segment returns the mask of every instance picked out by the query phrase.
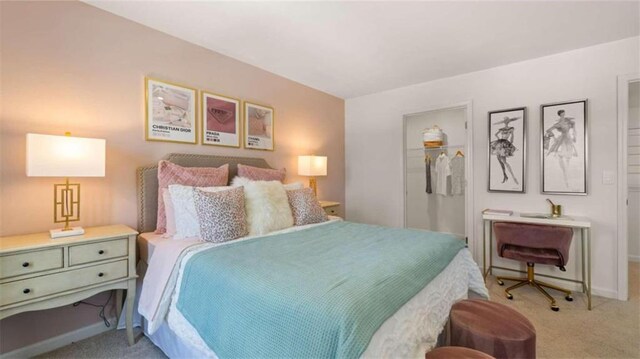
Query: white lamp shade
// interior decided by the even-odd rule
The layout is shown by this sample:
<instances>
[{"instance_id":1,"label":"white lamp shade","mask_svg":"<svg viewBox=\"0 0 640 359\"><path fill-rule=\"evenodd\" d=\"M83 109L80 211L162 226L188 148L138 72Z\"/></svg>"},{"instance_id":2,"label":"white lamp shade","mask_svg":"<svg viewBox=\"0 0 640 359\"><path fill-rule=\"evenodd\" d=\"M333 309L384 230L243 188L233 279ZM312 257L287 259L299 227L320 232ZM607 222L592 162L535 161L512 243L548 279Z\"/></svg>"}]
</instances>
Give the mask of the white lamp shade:
<instances>
[{"instance_id":1,"label":"white lamp shade","mask_svg":"<svg viewBox=\"0 0 640 359\"><path fill-rule=\"evenodd\" d=\"M85 138L66 136L59 136L36 134L27 134L26 165L26 175L32 177L105 177L105 155L106 143L104 139Z\"/></svg>"},{"instance_id":2,"label":"white lamp shade","mask_svg":"<svg viewBox=\"0 0 640 359\"><path fill-rule=\"evenodd\" d=\"M298 156L298 174L304 176L327 176L327 156Z\"/></svg>"}]
</instances>

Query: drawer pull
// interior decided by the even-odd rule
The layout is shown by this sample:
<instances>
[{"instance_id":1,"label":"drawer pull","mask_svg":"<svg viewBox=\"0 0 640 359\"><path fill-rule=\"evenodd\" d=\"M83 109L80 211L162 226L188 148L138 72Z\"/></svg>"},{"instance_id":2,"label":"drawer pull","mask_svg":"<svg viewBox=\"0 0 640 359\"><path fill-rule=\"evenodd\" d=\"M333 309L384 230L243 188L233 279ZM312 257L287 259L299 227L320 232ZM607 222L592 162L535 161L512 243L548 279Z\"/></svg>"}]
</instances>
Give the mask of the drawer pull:
<instances>
[{"instance_id":1,"label":"drawer pull","mask_svg":"<svg viewBox=\"0 0 640 359\"><path fill-rule=\"evenodd\" d=\"M103 277L105 275L103 274L105 273L102 272L98 273L99 278L100 277Z\"/></svg>"},{"instance_id":2,"label":"drawer pull","mask_svg":"<svg viewBox=\"0 0 640 359\"><path fill-rule=\"evenodd\" d=\"M104 250L99 250L98 253L99 254L101 255L104 254Z\"/></svg>"},{"instance_id":3,"label":"drawer pull","mask_svg":"<svg viewBox=\"0 0 640 359\"><path fill-rule=\"evenodd\" d=\"M22 265L22 267L29 267L29 263L28 262L24 262Z\"/></svg>"},{"instance_id":4,"label":"drawer pull","mask_svg":"<svg viewBox=\"0 0 640 359\"><path fill-rule=\"evenodd\" d=\"M25 294L28 294L32 291L28 288L27 288L23 290L24 295Z\"/></svg>"}]
</instances>

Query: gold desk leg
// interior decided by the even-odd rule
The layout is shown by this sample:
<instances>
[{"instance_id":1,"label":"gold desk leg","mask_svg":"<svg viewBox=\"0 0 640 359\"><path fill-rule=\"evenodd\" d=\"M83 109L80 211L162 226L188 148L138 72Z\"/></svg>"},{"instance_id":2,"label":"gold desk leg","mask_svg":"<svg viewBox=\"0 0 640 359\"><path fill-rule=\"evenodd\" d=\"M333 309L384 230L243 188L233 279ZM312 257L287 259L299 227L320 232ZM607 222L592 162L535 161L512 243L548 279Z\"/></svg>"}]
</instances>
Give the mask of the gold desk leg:
<instances>
[{"instance_id":1,"label":"gold desk leg","mask_svg":"<svg viewBox=\"0 0 640 359\"><path fill-rule=\"evenodd\" d=\"M590 233L590 228L586 228L583 235L587 234L586 235L587 250L588 264L587 271L588 277L587 288L588 306L588 310L592 309L591 286L591 256Z\"/></svg>"},{"instance_id":2,"label":"gold desk leg","mask_svg":"<svg viewBox=\"0 0 640 359\"><path fill-rule=\"evenodd\" d=\"M483 262L483 277L486 283L487 272L486 269L486 225L487 221L483 219L483 248L482 246L483 256L482 260Z\"/></svg>"},{"instance_id":3,"label":"gold desk leg","mask_svg":"<svg viewBox=\"0 0 640 359\"><path fill-rule=\"evenodd\" d=\"M493 221L489 221L489 266L488 270L490 275L492 275L492 266L493 260L492 262L493 253L493 249L492 251L493 245L493 240L492 225Z\"/></svg>"}]
</instances>

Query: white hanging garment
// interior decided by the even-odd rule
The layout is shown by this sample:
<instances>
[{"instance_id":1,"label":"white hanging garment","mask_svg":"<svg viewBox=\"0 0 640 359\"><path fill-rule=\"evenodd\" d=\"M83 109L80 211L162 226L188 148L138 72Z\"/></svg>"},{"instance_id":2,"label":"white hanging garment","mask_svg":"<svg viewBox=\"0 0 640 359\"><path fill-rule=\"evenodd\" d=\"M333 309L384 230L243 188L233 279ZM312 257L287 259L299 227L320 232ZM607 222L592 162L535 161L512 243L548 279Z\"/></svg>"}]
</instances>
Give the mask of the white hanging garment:
<instances>
[{"instance_id":1,"label":"white hanging garment","mask_svg":"<svg viewBox=\"0 0 640 359\"><path fill-rule=\"evenodd\" d=\"M445 196L448 195L447 182L447 177L451 175L450 159L446 154L442 153L436 159L434 168L436 176L436 184L435 193L440 194Z\"/></svg>"}]
</instances>

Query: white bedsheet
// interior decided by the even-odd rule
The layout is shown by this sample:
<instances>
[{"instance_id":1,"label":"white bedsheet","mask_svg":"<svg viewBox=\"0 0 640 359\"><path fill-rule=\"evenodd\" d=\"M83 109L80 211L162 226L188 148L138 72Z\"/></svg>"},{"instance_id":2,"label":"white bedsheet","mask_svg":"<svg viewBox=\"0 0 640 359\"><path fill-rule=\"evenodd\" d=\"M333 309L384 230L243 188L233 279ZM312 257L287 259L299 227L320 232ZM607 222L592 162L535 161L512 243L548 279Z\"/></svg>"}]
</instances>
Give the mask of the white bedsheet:
<instances>
[{"instance_id":1,"label":"white bedsheet","mask_svg":"<svg viewBox=\"0 0 640 359\"><path fill-rule=\"evenodd\" d=\"M423 357L425 352L435 346L439 334L445 325L451 307L455 302L467 297L470 290L488 299L488 293L481 274L469 251L464 248L434 280L389 318L383 324L374 335L362 358ZM204 243L193 240L191 241L167 241L180 244L159 242L151 258L142 289L139 311L147 320L145 332L157 341L167 337L168 329L179 337L179 343L188 343L189 351L203 357L218 358L215 354L204 342L197 332L175 306L178 297L183 266L191 256L198 252L220 244ZM295 227L269 234L271 235L286 232L291 232L309 227ZM162 333L154 334L162 326ZM172 351L177 350L172 343Z\"/></svg>"}]
</instances>

